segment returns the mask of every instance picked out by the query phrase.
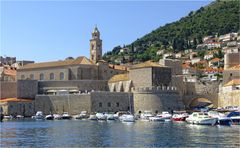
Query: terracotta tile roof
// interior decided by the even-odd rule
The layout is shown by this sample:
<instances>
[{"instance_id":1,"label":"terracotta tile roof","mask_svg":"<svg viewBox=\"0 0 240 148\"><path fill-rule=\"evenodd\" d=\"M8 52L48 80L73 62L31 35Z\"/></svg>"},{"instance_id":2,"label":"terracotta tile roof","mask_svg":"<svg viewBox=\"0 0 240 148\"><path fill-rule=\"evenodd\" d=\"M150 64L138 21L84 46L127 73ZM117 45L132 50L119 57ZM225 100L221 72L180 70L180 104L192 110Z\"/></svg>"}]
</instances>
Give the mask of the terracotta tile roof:
<instances>
[{"instance_id":1,"label":"terracotta tile roof","mask_svg":"<svg viewBox=\"0 0 240 148\"><path fill-rule=\"evenodd\" d=\"M15 70L11 69L4 69L3 73L6 75L12 76L16 76L16 70L14 69Z\"/></svg>"},{"instance_id":2,"label":"terracotta tile roof","mask_svg":"<svg viewBox=\"0 0 240 148\"><path fill-rule=\"evenodd\" d=\"M234 79L230 81L224 85L224 87L229 86L240 85L240 79Z\"/></svg>"},{"instance_id":3,"label":"terracotta tile roof","mask_svg":"<svg viewBox=\"0 0 240 148\"><path fill-rule=\"evenodd\" d=\"M128 73L124 73L126 74L121 74L115 75L111 78L110 79L108 82L111 83L122 81L128 81L129 79Z\"/></svg>"},{"instance_id":4,"label":"terracotta tile roof","mask_svg":"<svg viewBox=\"0 0 240 148\"><path fill-rule=\"evenodd\" d=\"M240 70L240 64L238 65L236 65L227 69L224 70Z\"/></svg>"},{"instance_id":5,"label":"terracotta tile roof","mask_svg":"<svg viewBox=\"0 0 240 148\"><path fill-rule=\"evenodd\" d=\"M215 72L222 73L223 72L223 68L214 68L208 67L204 69L204 72L210 73Z\"/></svg>"},{"instance_id":6,"label":"terracotta tile roof","mask_svg":"<svg viewBox=\"0 0 240 148\"><path fill-rule=\"evenodd\" d=\"M185 69L190 68L190 63L184 63L183 65L182 63L182 68Z\"/></svg>"},{"instance_id":7,"label":"terracotta tile roof","mask_svg":"<svg viewBox=\"0 0 240 148\"><path fill-rule=\"evenodd\" d=\"M13 98L3 98L5 99L0 99L0 102L30 102L33 100L27 99Z\"/></svg>"},{"instance_id":8,"label":"terracotta tile roof","mask_svg":"<svg viewBox=\"0 0 240 148\"><path fill-rule=\"evenodd\" d=\"M28 64L20 68L19 70L31 69L40 68L54 67L63 66L73 65L84 64L94 64L91 61L86 58L87 57L81 56L83 57L79 57L75 59L73 59L61 61L46 62L40 63L34 63Z\"/></svg>"},{"instance_id":9,"label":"terracotta tile roof","mask_svg":"<svg viewBox=\"0 0 240 148\"><path fill-rule=\"evenodd\" d=\"M155 62L150 61L146 61L146 62L138 64L132 66L131 69L143 68L150 67L168 67L163 65L162 65Z\"/></svg>"},{"instance_id":10,"label":"terracotta tile roof","mask_svg":"<svg viewBox=\"0 0 240 148\"><path fill-rule=\"evenodd\" d=\"M210 61L212 62L217 62L221 60L219 58L215 58Z\"/></svg>"}]
</instances>

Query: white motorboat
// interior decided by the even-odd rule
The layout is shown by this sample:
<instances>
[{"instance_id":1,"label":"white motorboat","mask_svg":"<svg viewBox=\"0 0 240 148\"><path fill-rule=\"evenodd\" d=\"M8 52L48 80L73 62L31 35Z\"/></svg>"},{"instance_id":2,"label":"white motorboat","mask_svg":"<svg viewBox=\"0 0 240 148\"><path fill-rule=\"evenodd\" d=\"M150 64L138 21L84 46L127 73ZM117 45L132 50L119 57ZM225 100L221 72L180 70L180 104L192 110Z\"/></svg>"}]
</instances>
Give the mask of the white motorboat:
<instances>
[{"instance_id":1,"label":"white motorboat","mask_svg":"<svg viewBox=\"0 0 240 148\"><path fill-rule=\"evenodd\" d=\"M114 114L106 113L108 114L104 114L107 116L107 120L116 120L116 116L115 118Z\"/></svg>"},{"instance_id":2,"label":"white motorboat","mask_svg":"<svg viewBox=\"0 0 240 148\"><path fill-rule=\"evenodd\" d=\"M150 116L151 117L155 117L154 116L151 111L143 111L145 112L140 115L140 119L143 120L149 121Z\"/></svg>"},{"instance_id":3,"label":"white motorboat","mask_svg":"<svg viewBox=\"0 0 240 148\"><path fill-rule=\"evenodd\" d=\"M82 111L79 115L75 116L75 119L86 119L90 116L87 115L87 111Z\"/></svg>"},{"instance_id":4,"label":"white motorboat","mask_svg":"<svg viewBox=\"0 0 240 148\"><path fill-rule=\"evenodd\" d=\"M217 118L218 119L217 123L220 125L231 125L232 123L232 122L231 118L226 116L225 114L217 112L218 111L209 111L208 114L210 117Z\"/></svg>"},{"instance_id":5,"label":"white motorboat","mask_svg":"<svg viewBox=\"0 0 240 148\"><path fill-rule=\"evenodd\" d=\"M71 119L72 117L67 113L69 112L64 112L62 116L62 119Z\"/></svg>"},{"instance_id":6,"label":"white motorboat","mask_svg":"<svg viewBox=\"0 0 240 148\"><path fill-rule=\"evenodd\" d=\"M172 116L169 112L163 111L162 114L158 114L157 116L165 120L170 120Z\"/></svg>"},{"instance_id":7,"label":"white motorboat","mask_svg":"<svg viewBox=\"0 0 240 148\"><path fill-rule=\"evenodd\" d=\"M54 118L54 119L58 120L62 119L62 115L58 114L53 114Z\"/></svg>"},{"instance_id":8,"label":"white motorboat","mask_svg":"<svg viewBox=\"0 0 240 148\"><path fill-rule=\"evenodd\" d=\"M5 114L3 119L6 120L12 120L13 118L13 116L11 115L8 116L6 115Z\"/></svg>"},{"instance_id":9,"label":"white motorboat","mask_svg":"<svg viewBox=\"0 0 240 148\"><path fill-rule=\"evenodd\" d=\"M187 118L186 119L187 123L193 124L204 125L215 125L217 121L217 118L213 118L209 117L207 113L199 112L194 112Z\"/></svg>"},{"instance_id":10,"label":"white motorboat","mask_svg":"<svg viewBox=\"0 0 240 148\"><path fill-rule=\"evenodd\" d=\"M21 115L17 115L16 118L19 119L23 119L25 117Z\"/></svg>"},{"instance_id":11,"label":"white motorboat","mask_svg":"<svg viewBox=\"0 0 240 148\"><path fill-rule=\"evenodd\" d=\"M107 116L103 113L97 113L96 116L98 120L107 120Z\"/></svg>"},{"instance_id":12,"label":"white motorboat","mask_svg":"<svg viewBox=\"0 0 240 148\"><path fill-rule=\"evenodd\" d=\"M155 117L149 117L149 121L159 121L164 122L166 120L158 116L153 116Z\"/></svg>"},{"instance_id":13,"label":"white motorboat","mask_svg":"<svg viewBox=\"0 0 240 148\"><path fill-rule=\"evenodd\" d=\"M54 118L54 116L50 114L48 115L46 115L45 119L48 120L53 120Z\"/></svg>"},{"instance_id":14,"label":"white motorboat","mask_svg":"<svg viewBox=\"0 0 240 148\"><path fill-rule=\"evenodd\" d=\"M44 120L43 112L41 111L37 111L36 116L35 114L35 119L38 120Z\"/></svg>"},{"instance_id":15,"label":"white motorboat","mask_svg":"<svg viewBox=\"0 0 240 148\"><path fill-rule=\"evenodd\" d=\"M88 119L91 120L98 120L97 116L95 114L91 114Z\"/></svg>"},{"instance_id":16,"label":"white motorboat","mask_svg":"<svg viewBox=\"0 0 240 148\"><path fill-rule=\"evenodd\" d=\"M135 122L135 117L131 114L125 114L121 116L120 119L122 122Z\"/></svg>"}]
</instances>

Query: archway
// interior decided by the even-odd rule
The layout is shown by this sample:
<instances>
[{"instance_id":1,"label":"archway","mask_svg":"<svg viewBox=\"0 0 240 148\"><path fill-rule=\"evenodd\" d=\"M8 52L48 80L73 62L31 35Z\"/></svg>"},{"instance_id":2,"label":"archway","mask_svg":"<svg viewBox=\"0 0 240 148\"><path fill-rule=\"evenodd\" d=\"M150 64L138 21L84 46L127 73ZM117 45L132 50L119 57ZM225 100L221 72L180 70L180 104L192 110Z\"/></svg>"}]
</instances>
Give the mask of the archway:
<instances>
[{"instance_id":1,"label":"archway","mask_svg":"<svg viewBox=\"0 0 240 148\"><path fill-rule=\"evenodd\" d=\"M208 100L210 99L204 98L196 98L191 101L190 102L188 106L190 108L194 108L209 107L213 107L213 105L212 101Z\"/></svg>"}]
</instances>

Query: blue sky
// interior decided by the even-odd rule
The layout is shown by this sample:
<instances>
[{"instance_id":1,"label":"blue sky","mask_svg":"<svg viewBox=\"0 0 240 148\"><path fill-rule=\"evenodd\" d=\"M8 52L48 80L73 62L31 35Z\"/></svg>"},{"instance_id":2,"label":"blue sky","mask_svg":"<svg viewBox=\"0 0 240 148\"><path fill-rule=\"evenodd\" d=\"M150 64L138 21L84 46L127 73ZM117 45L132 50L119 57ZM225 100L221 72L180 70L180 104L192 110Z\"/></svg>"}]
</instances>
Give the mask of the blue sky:
<instances>
[{"instance_id":1,"label":"blue sky","mask_svg":"<svg viewBox=\"0 0 240 148\"><path fill-rule=\"evenodd\" d=\"M210 1L153 1L96 1L48 1L1 1L1 43L0 45L1 55L16 56L18 60L33 60L37 62L60 60L62 60L70 56L74 57L83 56L89 57L89 40L91 37L91 33L96 23L101 33L101 37L103 41L103 52L109 51L114 47L118 45L128 44L148 33L160 26L163 26L164 24L173 22L187 15L190 11L195 10L210 3Z\"/></svg>"}]
</instances>

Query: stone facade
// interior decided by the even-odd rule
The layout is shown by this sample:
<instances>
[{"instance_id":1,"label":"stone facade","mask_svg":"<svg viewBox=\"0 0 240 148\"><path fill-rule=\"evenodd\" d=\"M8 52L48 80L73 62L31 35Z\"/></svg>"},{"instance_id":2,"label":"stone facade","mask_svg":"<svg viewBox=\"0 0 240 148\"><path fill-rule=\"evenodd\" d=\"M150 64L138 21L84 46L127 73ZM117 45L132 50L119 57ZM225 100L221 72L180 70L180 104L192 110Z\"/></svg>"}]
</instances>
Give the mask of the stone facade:
<instances>
[{"instance_id":1,"label":"stone facade","mask_svg":"<svg viewBox=\"0 0 240 148\"><path fill-rule=\"evenodd\" d=\"M3 114L6 115L10 115L14 116L21 115L28 117L32 117L30 116L34 115L34 109L33 102L31 101L27 102L5 102L1 103L0 101L0 106L3 110Z\"/></svg>"},{"instance_id":2,"label":"stone facade","mask_svg":"<svg viewBox=\"0 0 240 148\"><path fill-rule=\"evenodd\" d=\"M154 113L158 112L166 111L179 110L184 109L184 107L182 102L180 99L179 93L177 92L175 88L165 87L162 88L153 88L142 90L134 90L133 93L134 109L135 113L138 113L146 111L150 111Z\"/></svg>"},{"instance_id":3,"label":"stone facade","mask_svg":"<svg viewBox=\"0 0 240 148\"><path fill-rule=\"evenodd\" d=\"M78 114L82 111L87 111L88 113L95 112L108 112L125 111L129 111L130 109L129 103L133 104L132 101L132 94L130 93L120 93L100 92L92 92L87 94L67 95L37 95L35 101L35 112L39 110L43 111L45 115L51 113L49 112L55 113L59 113L68 112L73 115Z\"/></svg>"},{"instance_id":4,"label":"stone facade","mask_svg":"<svg viewBox=\"0 0 240 148\"><path fill-rule=\"evenodd\" d=\"M230 81L234 79L240 79L240 68L236 69L227 69L223 71L223 84L225 84Z\"/></svg>"},{"instance_id":5,"label":"stone facade","mask_svg":"<svg viewBox=\"0 0 240 148\"><path fill-rule=\"evenodd\" d=\"M222 93L224 92L222 92L218 94L219 100L218 105L219 107L234 106L240 106L240 90L235 90L231 92Z\"/></svg>"},{"instance_id":6,"label":"stone facade","mask_svg":"<svg viewBox=\"0 0 240 148\"><path fill-rule=\"evenodd\" d=\"M89 92L93 90L96 91L106 91L108 90L107 81L103 80L73 80L71 81L39 81L38 84L39 94L44 94L49 90L77 90L81 92L85 92L85 91Z\"/></svg>"},{"instance_id":7,"label":"stone facade","mask_svg":"<svg viewBox=\"0 0 240 148\"><path fill-rule=\"evenodd\" d=\"M36 95L37 93L38 95L38 82L35 80L18 80L17 83L17 98L32 99L34 99Z\"/></svg>"},{"instance_id":8,"label":"stone facade","mask_svg":"<svg viewBox=\"0 0 240 148\"><path fill-rule=\"evenodd\" d=\"M224 56L224 69L227 69L233 66L238 65L240 64L240 52L236 53L226 53Z\"/></svg>"},{"instance_id":9,"label":"stone facade","mask_svg":"<svg viewBox=\"0 0 240 148\"><path fill-rule=\"evenodd\" d=\"M147 87L156 86L160 86L162 85L167 86L170 84L171 80L171 69L167 67L144 67L146 68L141 68L131 69L129 72L129 79L132 80L134 88L135 87Z\"/></svg>"},{"instance_id":10,"label":"stone facade","mask_svg":"<svg viewBox=\"0 0 240 148\"><path fill-rule=\"evenodd\" d=\"M0 88L1 86L0 96L1 100L3 98L13 98L17 97L17 82L10 82L4 81L0 81Z\"/></svg>"}]
</instances>

